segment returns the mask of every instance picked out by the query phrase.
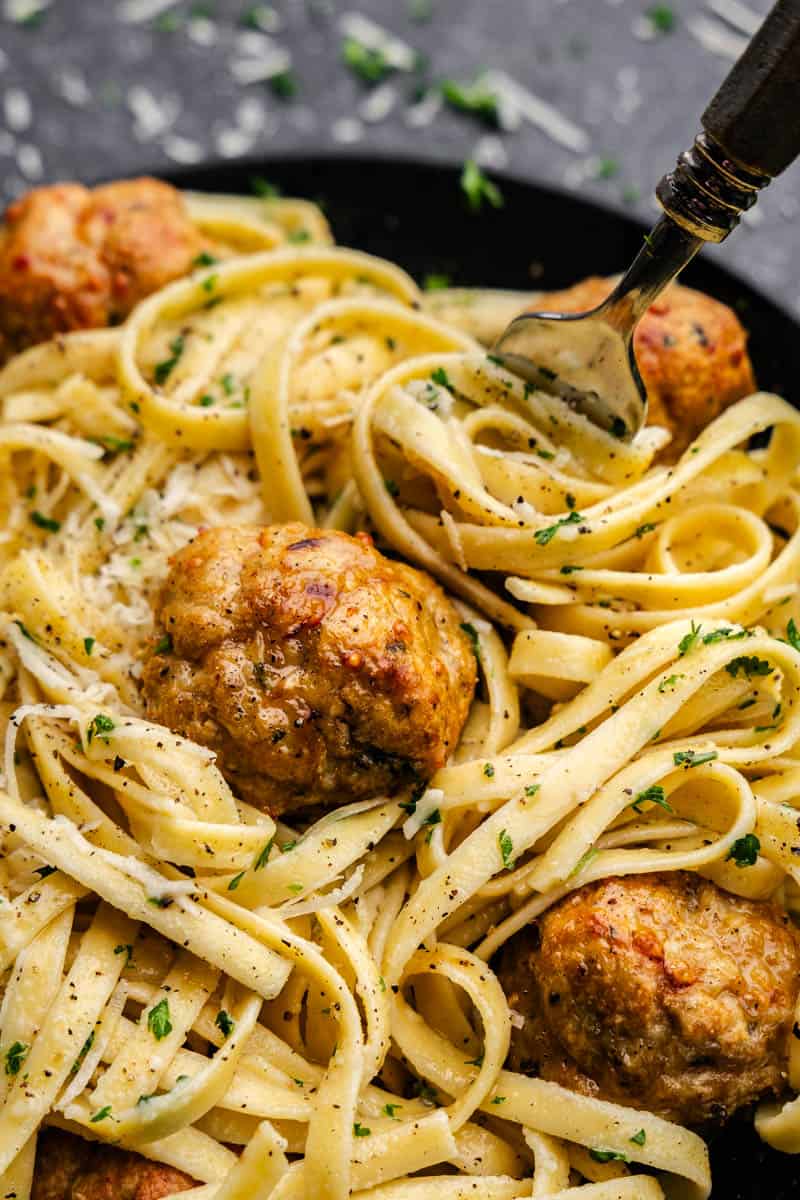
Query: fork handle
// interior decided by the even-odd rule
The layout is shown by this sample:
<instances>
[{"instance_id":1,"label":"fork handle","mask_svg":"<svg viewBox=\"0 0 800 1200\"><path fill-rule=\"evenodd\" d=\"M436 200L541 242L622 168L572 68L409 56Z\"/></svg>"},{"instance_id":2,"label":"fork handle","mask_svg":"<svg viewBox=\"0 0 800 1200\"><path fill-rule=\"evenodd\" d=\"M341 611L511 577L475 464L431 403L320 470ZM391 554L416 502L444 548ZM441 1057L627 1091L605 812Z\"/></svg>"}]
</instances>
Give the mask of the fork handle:
<instances>
[{"instance_id":1,"label":"fork handle","mask_svg":"<svg viewBox=\"0 0 800 1200\"><path fill-rule=\"evenodd\" d=\"M795 0L778 0L717 92L702 117L703 128L725 151L727 155L748 167L771 177L778 176L800 153L800 4Z\"/></svg>"},{"instance_id":2,"label":"fork handle","mask_svg":"<svg viewBox=\"0 0 800 1200\"><path fill-rule=\"evenodd\" d=\"M656 193L667 214L687 231L706 241L721 242L737 225L742 213L754 205L760 190L800 155L800 0L778 0L762 25L720 87L702 117L703 130L690 150L680 156L676 169L661 180Z\"/></svg>"}]
</instances>

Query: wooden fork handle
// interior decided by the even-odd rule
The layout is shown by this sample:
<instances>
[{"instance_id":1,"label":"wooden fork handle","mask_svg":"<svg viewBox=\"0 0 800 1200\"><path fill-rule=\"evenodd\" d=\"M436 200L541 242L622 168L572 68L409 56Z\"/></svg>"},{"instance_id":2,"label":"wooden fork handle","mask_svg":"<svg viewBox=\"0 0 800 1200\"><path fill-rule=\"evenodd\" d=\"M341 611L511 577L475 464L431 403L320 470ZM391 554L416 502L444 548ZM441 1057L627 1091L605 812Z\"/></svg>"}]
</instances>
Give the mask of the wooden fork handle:
<instances>
[{"instance_id":1,"label":"wooden fork handle","mask_svg":"<svg viewBox=\"0 0 800 1200\"><path fill-rule=\"evenodd\" d=\"M693 148L680 156L675 170L664 177L658 185L657 196L667 214L686 231L704 241L720 242L736 227L742 213L754 205L761 190L800 154L800 0L778 0L762 25L717 92L702 117L703 132L696 139Z\"/></svg>"},{"instance_id":2,"label":"wooden fork handle","mask_svg":"<svg viewBox=\"0 0 800 1200\"><path fill-rule=\"evenodd\" d=\"M702 117L702 128L731 158L753 171L775 178L800 154L800 2L796 0L778 0L755 35L720 87Z\"/></svg>"}]
</instances>

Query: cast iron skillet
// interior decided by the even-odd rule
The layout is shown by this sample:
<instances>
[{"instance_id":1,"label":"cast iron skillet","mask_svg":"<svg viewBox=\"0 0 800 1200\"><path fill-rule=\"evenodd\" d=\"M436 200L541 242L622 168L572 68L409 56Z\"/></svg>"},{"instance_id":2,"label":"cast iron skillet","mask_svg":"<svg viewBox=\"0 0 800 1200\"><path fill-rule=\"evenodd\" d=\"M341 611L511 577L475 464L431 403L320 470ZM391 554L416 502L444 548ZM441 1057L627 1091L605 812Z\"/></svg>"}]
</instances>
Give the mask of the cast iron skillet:
<instances>
[{"instance_id":1,"label":"cast iron skillet","mask_svg":"<svg viewBox=\"0 0 800 1200\"><path fill-rule=\"evenodd\" d=\"M589 274L611 274L624 269L641 245L645 227L611 210L569 194L508 178L501 180L505 207L473 215L462 200L458 167L376 157L298 157L208 165L172 173L171 180L180 187L209 191L248 192L254 177L264 177L288 194L322 202L338 242L395 260L419 280L431 272L448 274L454 284L538 289L564 287ZM733 306L750 332L750 348L760 386L800 404L800 326L776 304L702 256L685 272L684 280ZM715 1200L795 1200L800 1192L800 1160L770 1150L757 1137L747 1116L710 1138Z\"/></svg>"}]
</instances>

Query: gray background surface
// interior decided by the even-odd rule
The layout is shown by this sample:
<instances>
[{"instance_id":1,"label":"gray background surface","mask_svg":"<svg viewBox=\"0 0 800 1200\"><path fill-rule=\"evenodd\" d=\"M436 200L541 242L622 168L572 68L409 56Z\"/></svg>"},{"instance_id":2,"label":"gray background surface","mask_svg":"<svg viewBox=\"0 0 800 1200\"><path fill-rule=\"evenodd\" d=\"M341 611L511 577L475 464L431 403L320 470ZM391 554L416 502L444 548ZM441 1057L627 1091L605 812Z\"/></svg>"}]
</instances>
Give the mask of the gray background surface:
<instances>
[{"instance_id":1,"label":"gray background surface","mask_svg":"<svg viewBox=\"0 0 800 1200\"><path fill-rule=\"evenodd\" d=\"M646 0L278 0L258 7L238 0L0 0L0 190L5 200L34 184L64 178L92 179L218 158L351 148L459 161L472 154L489 168L578 190L647 219L656 211L651 192L657 179L692 138L701 111L742 45L744 29L769 8L769 0L673 0L659 30ZM754 283L800 314L800 168L796 165L764 194L755 213L718 254ZM527 120L516 129L493 131L472 117L442 107L426 125L413 104L420 83L434 87L444 76L466 81L482 68L502 69L586 133L585 144L570 149ZM356 11L394 33L428 60L422 70L397 71L385 84L370 89L341 62L342 19ZM276 97L268 82L245 80L290 61L298 92L290 101Z\"/></svg>"}]
</instances>

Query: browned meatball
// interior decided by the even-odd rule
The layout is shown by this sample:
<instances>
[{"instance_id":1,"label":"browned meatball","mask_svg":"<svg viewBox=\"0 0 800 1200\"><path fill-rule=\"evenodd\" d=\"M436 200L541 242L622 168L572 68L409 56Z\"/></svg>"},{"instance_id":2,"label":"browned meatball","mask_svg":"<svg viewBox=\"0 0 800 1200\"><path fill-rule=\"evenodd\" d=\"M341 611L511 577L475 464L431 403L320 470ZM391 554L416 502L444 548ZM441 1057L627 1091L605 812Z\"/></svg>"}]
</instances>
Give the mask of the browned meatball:
<instances>
[{"instance_id":1,"label":"browned meatball","mask_svg":"<svg viewBox=\"0 0 800 1200\"><path fill-rule=\"evenodd\" d=\"M649 396L649 423L667 427L674 436L665 456L676 459L710 421L735 401L753 392L756 386L752 366L747 353L747 334L735 313L729 307L703 293L680 285L671 285L647 311L636 330L634 343L638 365ZM552 311L579 312L593 308L608 296L614 281L591 276L568 289L542 296L540 306Z\"/></svg>"},{"instance_id":2,"label":"browned meatball","mask_svg":"<svg viewBox=\"0 0 800 1200\"><path fill-rule=\"evenodd\" d=\"M770 903L745 901L690 872L606 879L579 889L515 937L504 950L499 975L511 1007L526 1018L525 1026L513 1035L511 1061L515 1069L533 1071L574 1089L647 1110L687 1125L718 1121L766 1093L779 1093L785 1085L787 1056L800 968L800 938L785 913Z\"/></svg>"},{"instance_id":3,"label":"browned meatball","mask_svg":"<svg viewBox=\"0 0 800 1200\"><path fill-rule=\"evenodd\" d=\"M476 681L476 663L454 607L437 584L420 571L381 556L369 538L292 524L265 528L232 527L206 530L175 556L156 614L172 649L165 651L163 640L145 662L142 680L147 716L216 751L220 768L239 795L274 814L315 803L331 804L392 791L413 780L424 780L444 764L456 744L467 714Z\"/></svg>"},{"instance_id":4,"label":"browned meatball","mask_svg":"<svg viewBox=\"0 0 800 1200\"><path fill-rule=\"evenodd\" d=\"M163 1197L195 1186L193 1180L181 1172L137 1155L98 1143L90 1142L61 1131L51 1129L43 1131L38 1142L31 1200L159 1200Z\"/></svg>"},{"instance_id":5,"label":"browned meatball","mask_svg":"<svg viewBox=\"0 0 800 1200\"><path fill-rule=\"evenodd\" d=\"M0 362L26 347L66 331L106 326L121 321L142 298L187 272L205 243L190 219L181 194L168 184L146 178L109 184L91 191L77 184L63 184L32 190L8 208L0 235Z\"/></svg>"}]
</instances>

